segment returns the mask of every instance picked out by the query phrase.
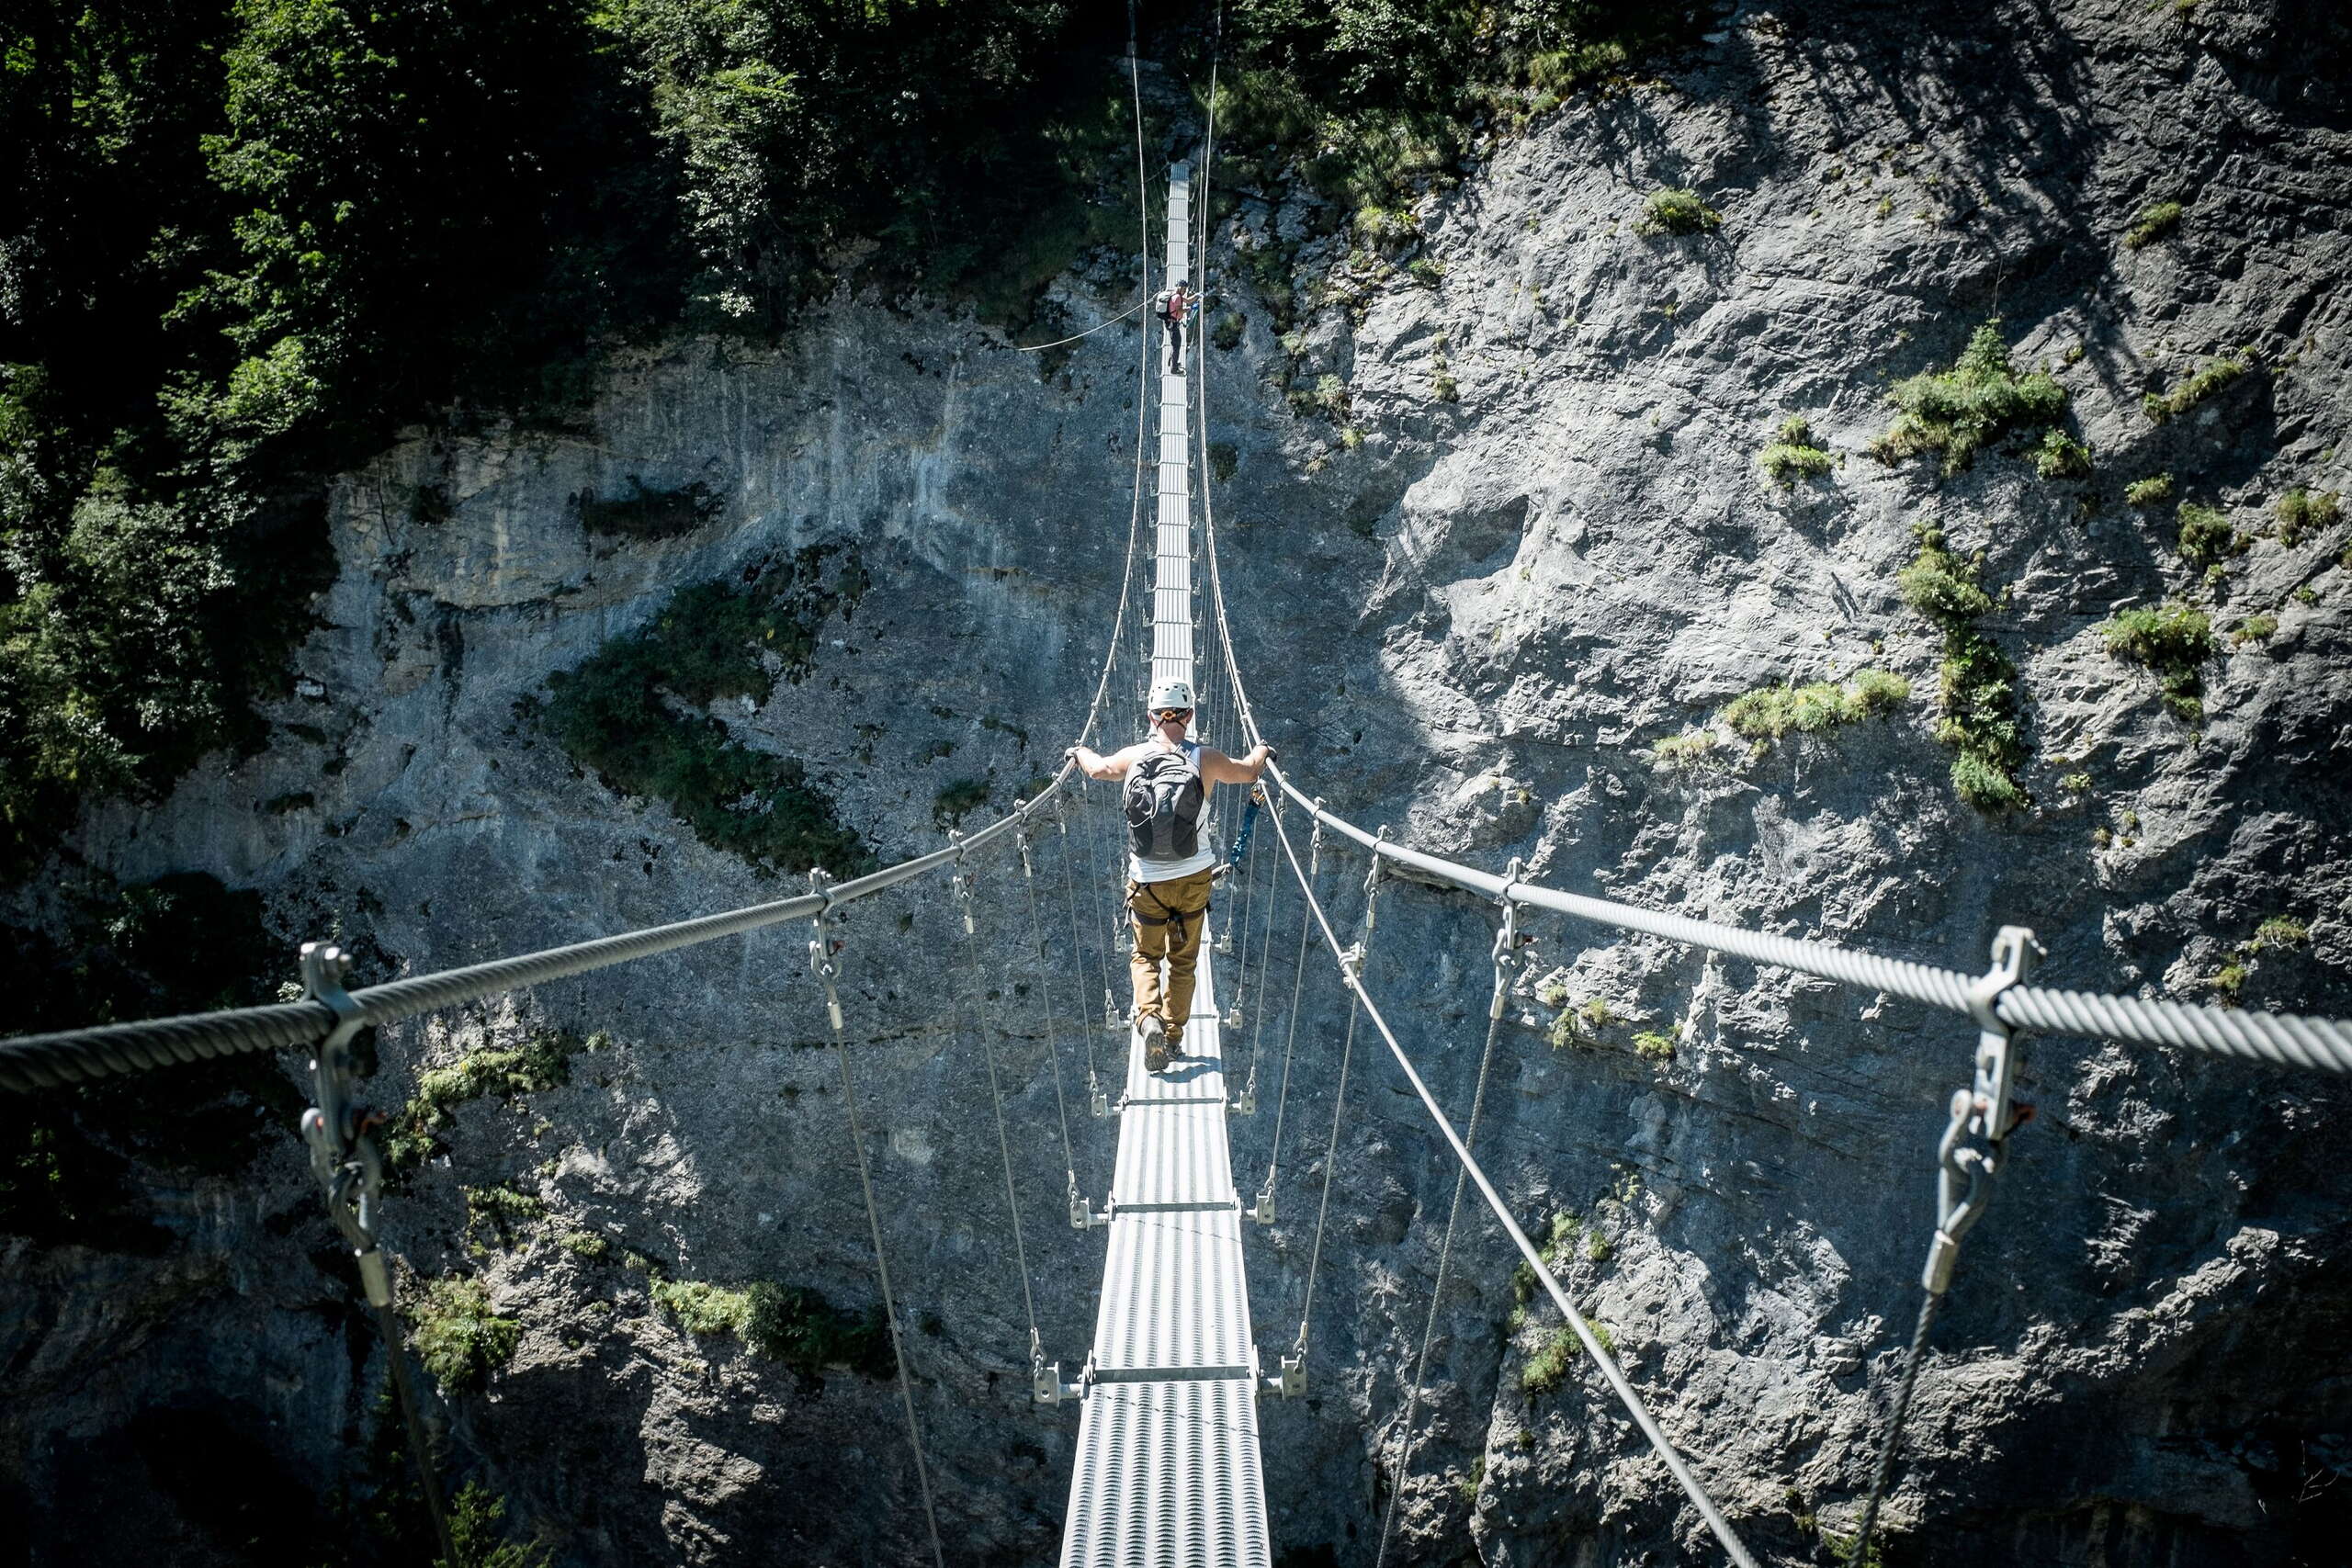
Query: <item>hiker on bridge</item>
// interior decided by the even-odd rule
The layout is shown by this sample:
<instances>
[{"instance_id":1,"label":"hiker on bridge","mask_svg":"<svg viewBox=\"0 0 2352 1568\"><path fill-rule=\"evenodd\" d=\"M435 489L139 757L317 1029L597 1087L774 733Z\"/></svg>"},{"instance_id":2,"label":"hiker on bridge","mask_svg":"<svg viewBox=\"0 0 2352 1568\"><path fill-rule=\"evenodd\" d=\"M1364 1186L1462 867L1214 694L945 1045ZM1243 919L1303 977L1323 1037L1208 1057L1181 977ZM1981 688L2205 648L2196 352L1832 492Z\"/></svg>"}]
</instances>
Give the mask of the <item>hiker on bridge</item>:
<instances>
[{"instance_id":1,"label":"hiker on bridge","mask_svg":"<svg viewBox=\"0 0 2352 1568\"><path fill-rule=\"evenodd\" d=\"M1150 693L1151 732L1146 739L1104 757L1081 744L1067 753L1090 779L1125 782L1124 802L1131 851L1125 895L1135 941L1131 959L1135 1027L1145 1046L1147 1070L1159 1073L1179 1055L1193 995L1203 927L1209 908L1216 852L1202 830L1210 794L1217 784L1252 784L1274 751L1262 741L1238 761L1186 739L1194 700L1189 682L1173 681L1157 684Z\"/></svg>"},{"instance_id":2,"label":"hiker on bridge","mask_svg":"<svg viewBox=\"0 0 2352 1568\"><path fill-rule=\"evenodd\" d=\"M1160 319L1167 333L1167 374L1182 375L1184 331L1188 317L1197 310L1197 301L1189 295L1187 283L1180 279L1171 289L1162 291L1154 301L1153 313Z\"/></svg>"}]
</instances>

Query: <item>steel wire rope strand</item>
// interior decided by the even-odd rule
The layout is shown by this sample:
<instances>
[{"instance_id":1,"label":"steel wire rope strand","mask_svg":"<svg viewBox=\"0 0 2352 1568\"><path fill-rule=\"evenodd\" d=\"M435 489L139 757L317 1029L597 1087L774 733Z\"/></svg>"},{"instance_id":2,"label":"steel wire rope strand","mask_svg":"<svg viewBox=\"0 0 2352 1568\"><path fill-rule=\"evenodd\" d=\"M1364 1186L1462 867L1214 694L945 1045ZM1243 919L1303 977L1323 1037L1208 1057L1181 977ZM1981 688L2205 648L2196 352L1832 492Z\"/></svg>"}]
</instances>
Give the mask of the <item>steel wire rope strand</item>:
<instances>
[{"instance_id":1,"label":"steel wire rope strand","mask_svg":"<svg viewBox=\"0 0 2352 1568\"><path fill-rule=\"evenodd\" d=\"M1874 1468L1873 1480L1860 1519L1849 1561L1861 1564L1874 1561L1867 1554L1882 1505L1889 1489L1902 1444L1904 1431L1931 1329L1944 1297L1942 1293L1925 1292L1896 1393L1891 1407L1887 1430Z\"/></svg>"},{"instance_id":2,"label":"steel wire rope strand","mask_svg":"<svg viewBox=\"0 0 2352 1568\"><path fill-rule=\"evenodd\" d=\"M1057 818L1066 908L1070 932L1072 961L1077 973L1078 1003L1075 1026L1086 1043L1088 1080L1090 1094L1098 1087L1097 1051L1092 1030L1088 1027L1089 1013L1087 997L1091 978L1086 969L1085 952L1074 890L1075 880L1071 868L1072 851L1066 815L1057 814Z\"/></svg>"},{"instance_id":3,"label":"steel wire rope strand","mask_svg":"<svg viewBox=\"0 0 2352 1568\"><path fill-rule=\"evenodd\" d=\"M877 1271L878 1283L894 1353L898 1384L925 1516L930 1551L935 1568L944 1568L944 1553L911 1389L910 1371L885 1251L841 1011L828 979L828 1005L846 1111ZM821 902L818 914L820 932L826 909Z\"/></svg>"},{"instance_id":4,"label":"steel wire rope strand","mask_svg":"<svg viewBox=\"0 0 2352 1568\"><path fill-rule=\"evenodd\" d=\"M1287 833L1278 823L1277 831L1295 878L1305 892L1313 918L1354 998L1377 1030L1442 1135L1511 1239L1651 1445L1738 1568L1757 1568L1755 1561L1604 1347L1600 1343L1447 1119L1358 976L1348 968L1341 948L1319 901L1314 898Z\"/></svg>"},{"instance_id":5,"label":"steel wire rope strand","mask_svg":"<svg viewBox=\"0 0 2352 1568\"><path fill-rule=\"evenodd\" d=\"M1342 1058L1335 1096L1331 1130L1325 1158L1325 1171L1302 1308L1301 1322L1295 1346L1302 1353L1306 1349L1313 1296L1317 1280L1336 1161L1336 1147L1342 1120L1354 1038L1362 1010L1360 993L1351 992L1351 1016L1344 1039Z\"/></svg>"},{"instance_id":6,"label":"steel wire rope strand","mask_svg":"<svg viewBox=\"0 0 2352 1568\"><path fill-rule=\"evenodd\" d=\"M365 1023L378 1025L818 914L918 878L954 862L958 851L949 848L918 856L831 887L829 896L810 894L446 971L398 979L350 993ZM334 1030L336 1017L323 1001L308 1000L165 1018L0 1040L0 1087L21 1092L194 1060L315 1043ZM994 842L1016 830L1019 812L997 819L962 841L965 853ZM1062 790L1075 770L1067 764L1028 805L1029 809Z\"/></svg>"},{"instance_id":7,"label":"steel wire rope strand","mask_svg":"<svg viewBox=\"0 0 2352 1568\"><path fill-rule=\"evenodd\" d=\"M2339 1073L2352 1073L2352 1021L2216 1008L2018 985L2001 993L1995 1010L2009 1025L2049 1032L2180 1047ZM1976 976L1805 940L1772 935L1521 883L1508 884L1510 899L1591 922L1650 934L1920 1002L1955 1014L1972 1016L1968 994ZM1507 896L1504 878L1384 840L1315 805L1277 764L1269 764L1279 786L1321 822L1380 855L1439 881L1496 898Z\"/></svg>"},{"instance_id":8,"label":"steel wire rope strand","mask_svg":"<svg viewBox=\"0 0 2352 1568\"><path fill-rule=\"evenodd\" d=\"M1278 1173L1281 1141L1290 1082L1305 970L1305 960L1314 919L1309 886L1306 900L1302 902L1300 937L1294 967L1294 992L1286 1028L1281 1085L1278 1092L1277 1110L1271 1138L1266 1190L1272 1191Z\"/></svg>"},{"instance_id":9,"label":"steel wire rope strand","mask_svg":"<svg viewBox=\"0 0 2352 1568\"><path fill-rule=\"evenodd\" d=\"M1015 345L1016 351L1024 353L1036 352L1074 343L1128 318L1145 308L1148 301L1148 297L1129 309L1084 331L1068 337L1049 343L1031 345Z\"/></svg>"},{"instance_id":10,"label":"steel wire rope strand","mask_svg":"<svg viewBox=\"0 0 2352 1568\"><path fill-rule=\"evenodd\" d=\"M1245 1092L1253 1105L1263 1046L1267 975L1270 971L1275 904L1277 900L1279 867L1269 856L1268 892L1257 945L1259 953L1259 979L1258 1004L1251 1012L1250 1040L1251 1060ZM1264 809L1270 814L1278 808L1275 797L1270 796ZM1257 841L1253 839L1250 860L1257 859Z\"/></svg>"},{"instance_id":11,"label":"steel wire rope strand","mask_svg":"<svg viewBox=\"0 0 2352 1568\"><path fill-rule=\"evenodd\" d=\"M1014 1183L1001 1089L992 1032L987 1026L980 1000L980 976L977 940L972 915L978 900L967 875L959 869L958 876L964 878L958 896L966 925L965 942L974 1032L982 1046L991 1096L1008 1206L1033 1349L1039 1342L1034 1294ZM959 1027L963 1010L951 987L951 1032ZM1067 1117L1063 1122L1067 1149Z\"/></svg>"},{"instance_id":12,"label":"steel wire rope strand","mask_svg":"<svg viewBox=\"0 0 2352 1568\"><path fill-rule=\"evenodd\" d=\"M1457 1167L1457 1177L1442 1244L1424 1335L1416 1362L1401 1430L1401 1450L1384 1519L1374 1568L1386 1561L1396 1516L1410 1470L1415 1443L1414 1426L1431 1351L1468 1173L1465 1167ZM1470 1113L1463 1134L1465 1151L1474 1149L1482 1116L1494 1052L1504 1010L1498 1005L1490 1008L1489 1026L1482 1050Z\"/></svg>"},{"instance_id":13,"label":"steel wire rope strand","mask_svg":"<svg viewBox=\"0 0 2352 1568\"><path fill-rule=\"evenodd\" d=\"M1075 1183L1075 1161L1062 1077L1059 1067L1057 1039L1051 998L1050 966L1044 941L1034 874L1025 844L1023 849L1023 886L1027 897L1034 953L1039 963L1037 983L1046 1028L1046 1041L1068 1174Z\"/></svg>"}]
</instances>

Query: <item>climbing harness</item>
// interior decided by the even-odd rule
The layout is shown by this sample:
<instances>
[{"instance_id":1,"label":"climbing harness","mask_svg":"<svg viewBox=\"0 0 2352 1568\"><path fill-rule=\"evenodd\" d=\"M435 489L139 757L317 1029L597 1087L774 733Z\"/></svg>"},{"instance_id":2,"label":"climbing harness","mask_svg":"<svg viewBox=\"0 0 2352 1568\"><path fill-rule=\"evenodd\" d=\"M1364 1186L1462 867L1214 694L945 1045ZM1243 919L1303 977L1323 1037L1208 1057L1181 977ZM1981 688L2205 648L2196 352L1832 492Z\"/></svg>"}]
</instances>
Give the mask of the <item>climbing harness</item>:
<instances>
[{"instance_id":1,"label":"climbing harness","mask_svg":"<svg viewBox=\"0 0 2352 1568\"><path fill-rule=\"evenodd\" d=\"M1994 1182L2006 1164L2007 1138L2032 1115L2032 1107L2014 1100L2017 1031L1996 1010L2002 995L2021 983L2041 946L2029 927L2001 927L1992 945L1992 968L1971 986L1967 1001L1979 1029L1972 1085L1953 1092L1947 1126L1938 1145L1938 1218L1922 1276L1923 1297L1857 1533L1851 1562L1864 1562L1899 1454L1904 1430L1932 1326L1951 1283L1961 1241L1988 1207Z\"/></svg>"},{"instance_id":2,"label":"climbing harness","mask_svg":"<svg viewBox=\"0 0 2352 1568\"><path fill-rule=\"evenodd\" d=\"M435 1465L404 1357L390 1272L375 1234L382 1181L381 1157L367 1130L379 1119L363 1113L354 1102L349 1044L367 1022L363 1012L343 986L351 961L339 946L306 942L299 952L305 997L324 1004L337 1020L310 1065L316 1103L304 1111L300 1124L332 1219L353 1248L362 1284L384 1342L388 1366L423 1496L444 1561L458 1562Z\"/></svg>"},{"instance_id":3,"label":"climbing harness","mask_svg":"<svg viewBox=\"0 0 2352 1568\"><path fill-rule=\"evenodd\" d=\"M831 880L822 870L810 871L811 890L825 900L813 918L808 951L811 968L822 987L835 1050L847 1120L869 1227L884 1314L892 1346L899 1389L925 1518L931 1557L936 1568L944 1568L944 1553L912 1393L903 1335L896 1308L845 1036L844 1019L838 994L839 957L846 943L832 934L830 919L834 902Z\"/></svg>"}]
</instances>

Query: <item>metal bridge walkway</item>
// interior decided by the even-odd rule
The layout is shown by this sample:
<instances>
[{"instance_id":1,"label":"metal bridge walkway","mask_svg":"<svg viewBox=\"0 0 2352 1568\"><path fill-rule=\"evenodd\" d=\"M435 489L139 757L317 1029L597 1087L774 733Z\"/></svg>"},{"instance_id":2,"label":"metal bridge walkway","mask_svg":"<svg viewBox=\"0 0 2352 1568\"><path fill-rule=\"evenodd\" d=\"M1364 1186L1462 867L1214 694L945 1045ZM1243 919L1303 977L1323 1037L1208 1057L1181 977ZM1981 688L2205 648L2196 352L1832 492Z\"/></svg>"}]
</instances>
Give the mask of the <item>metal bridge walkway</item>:
<instances>
[{"instance_id":1,"label":"metal bridge walkway","mask_svg":"<svg viewBox=\"0 0 2352 1568\"><path fill-rule=\"evenodd\" d=\"M1130 1034L1109 1220L1110 1239L1065 1529L1062 1568L1267 1568L1271 1562L1255 1404L1259 1381L1240 1242L1242 1209L1233 1182L1212 945L1204 933L1183 1063L1155 1079ZM1161 375L1151 681L1193 680L1193 634L1186 379ZM1166 274L1171 281L1190 272L1190 168L1181 163L1170 168Z\"/></svg>"}]
</instances>

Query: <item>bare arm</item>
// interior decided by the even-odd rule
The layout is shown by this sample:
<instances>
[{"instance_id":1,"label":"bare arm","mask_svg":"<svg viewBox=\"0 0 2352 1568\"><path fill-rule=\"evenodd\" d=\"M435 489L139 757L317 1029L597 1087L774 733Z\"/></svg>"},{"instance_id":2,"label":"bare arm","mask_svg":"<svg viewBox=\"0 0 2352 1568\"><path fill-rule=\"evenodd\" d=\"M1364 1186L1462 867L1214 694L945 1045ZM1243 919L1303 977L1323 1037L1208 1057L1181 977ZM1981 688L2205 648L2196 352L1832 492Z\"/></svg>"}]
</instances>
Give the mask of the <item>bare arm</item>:
<instances>
[{"instance_id":1,"label":"bare arm","mask_svg":"<svg viewBox=\"0 0 2352 1568\"><path fill-rule=\"evenodd\" d=\"M1261 741L1244 757L1237 760L1211 749L1204 748L1201 756L1202 773L1205 781L1214 784L1247 784L1257 783L1261 773L1265 761L1274 754L1272 748Z\"/></svg>"},{"instance_id":2,"label":"bare arm","mask_svg":"<svg viewBox=\"0 0 2352 1568\"><path fill-rule=\"evenodd\" d=\"M1114 781L1124 778L1131 769L1140 747L1130 747L1106 756L1081 745L1070 748L1066 753L1090 779L1101 781Z\"/></svg>"}]
</instances>

